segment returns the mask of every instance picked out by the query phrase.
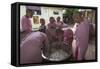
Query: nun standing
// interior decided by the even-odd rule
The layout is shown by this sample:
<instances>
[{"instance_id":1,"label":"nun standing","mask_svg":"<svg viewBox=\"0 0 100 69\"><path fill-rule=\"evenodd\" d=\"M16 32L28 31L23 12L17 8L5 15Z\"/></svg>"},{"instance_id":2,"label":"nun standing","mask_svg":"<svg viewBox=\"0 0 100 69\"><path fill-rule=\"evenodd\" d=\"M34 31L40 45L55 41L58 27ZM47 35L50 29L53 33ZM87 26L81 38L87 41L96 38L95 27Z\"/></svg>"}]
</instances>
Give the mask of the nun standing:
<instances>
[{"instance_id":1,"label":"nun standing","mask_svg":"<svg viewBox=\"0 0 100 69\"><path fill-rule=\"evenodd\" d=\"M21 28L22 26L21 31L21 40L22 42L23 38L25 38L28 34L32 32L32 24L30 18L32 18L33 14L33 13L31 9L26 9L26 13L23 17L22 15L21 22Z\"/></svg>"},{"instance_id":2,"label":"nun standing","mask_svg":"<svg viewBox=\"0 0 100 69\"><path fill-rule=\"evenodd\" d=\"M78 25L75 32L75 38L74 38L76 41L76 45L74 46L77 46L73 48L75 48L74 56L75 54L74 58L77 60L84 60L85 59L85 55L88 47L89 33L89 24L86 20L85 22L81 14L82 13L78 13L74 15L74 21L78 23Z\"/></svg>"},{"instance_id":3,"label":"nun standing","mask_svg":"<svg viewBox=\"0 0 100 69\"><path fill-rule=\"evenodd\" d=\"M60 29L63 28L63 22L62 22L60 17L58 16L56 20L58 21L56 21L57 27L58 28Z\"/></svg>"}]
</instances>

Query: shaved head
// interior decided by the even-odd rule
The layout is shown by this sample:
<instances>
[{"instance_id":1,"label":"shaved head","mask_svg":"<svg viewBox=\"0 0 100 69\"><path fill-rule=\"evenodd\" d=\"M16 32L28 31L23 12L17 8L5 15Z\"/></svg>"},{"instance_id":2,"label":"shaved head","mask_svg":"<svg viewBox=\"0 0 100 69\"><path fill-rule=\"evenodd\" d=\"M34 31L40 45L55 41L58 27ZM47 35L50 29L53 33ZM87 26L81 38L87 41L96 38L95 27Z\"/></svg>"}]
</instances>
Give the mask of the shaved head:
<instances>
[{"instance_id":1,"label":"shaved head","mask_svg":"<svg viewBox=\"0 0 100 69\"><path fill-rule=\"evenodd\" d=\"M26 9L26 16L30 17L30 19L33 15L33 11L30 9Z\"/></svg>"},{"instance_id":2,"label":"shaved head","mask_svg":"<svg viewBox=\"0 0 100 69\"><path fill-rule=\"evenodd\" d=\"M74 22L79 23L83 20L83 14L80 12L76 12L78 13L74 13L73 16Z\"/></svg>"}]
</instances>

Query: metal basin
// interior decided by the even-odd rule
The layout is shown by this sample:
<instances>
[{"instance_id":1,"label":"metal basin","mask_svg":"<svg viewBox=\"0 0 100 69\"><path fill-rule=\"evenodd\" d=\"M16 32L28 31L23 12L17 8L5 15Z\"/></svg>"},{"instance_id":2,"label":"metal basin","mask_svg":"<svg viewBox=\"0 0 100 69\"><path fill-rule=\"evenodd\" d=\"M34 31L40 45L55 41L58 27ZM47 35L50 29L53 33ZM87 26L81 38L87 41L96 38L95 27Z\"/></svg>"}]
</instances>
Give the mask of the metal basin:
<instances>
[{"instance_id":1,"label":"metal basin","mask_svg":"<svg viewBox=\"0 0 100 69\"><path fill-rule=\"evenodd\" d=\"M42 56L45 60L48 60L48 61L57 61L58 62L58 61L63 61L67 59L71 56L72 53L70 52L73 51L71 50L71 46L68 46L67 44L63 44L64 45L58 48L52 47L50 52L49 52L46 51L46 53L42 50ZM44 54L45 53L45 54Z\"/></svg>"}]
</instances>

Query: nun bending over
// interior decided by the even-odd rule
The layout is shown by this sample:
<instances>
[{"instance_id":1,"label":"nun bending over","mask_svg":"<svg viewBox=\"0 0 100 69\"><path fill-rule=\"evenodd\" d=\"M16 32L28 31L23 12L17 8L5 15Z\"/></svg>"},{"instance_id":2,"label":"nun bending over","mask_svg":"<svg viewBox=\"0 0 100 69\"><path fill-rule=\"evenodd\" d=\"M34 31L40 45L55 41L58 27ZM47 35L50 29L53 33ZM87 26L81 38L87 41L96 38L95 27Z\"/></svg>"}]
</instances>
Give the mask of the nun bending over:
<instances>
[{"instance_id":1,"label":"nun bending over","mask_svg":"<svg viewBox=\"0 0 100 69\"><path fill-rule=\"evenodd\" d=\"M41 32L34 32L30 34L21 42L20 49L20 62L21 64L32 63L41 63L42 62L42 58L41 51L42 50L44 46L47 46L48 42L46 34Z\"/></svg>"}]
</instances>

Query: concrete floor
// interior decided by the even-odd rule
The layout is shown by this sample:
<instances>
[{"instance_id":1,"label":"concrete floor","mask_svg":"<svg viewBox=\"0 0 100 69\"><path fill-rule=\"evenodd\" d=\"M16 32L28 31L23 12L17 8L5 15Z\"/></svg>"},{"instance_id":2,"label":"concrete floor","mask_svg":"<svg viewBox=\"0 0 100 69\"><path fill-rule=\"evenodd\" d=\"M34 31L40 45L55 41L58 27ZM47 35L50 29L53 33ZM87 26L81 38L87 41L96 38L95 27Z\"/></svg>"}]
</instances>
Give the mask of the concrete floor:
<instances>
[{"instance_id":1,"label":"concrete floor","mask_svg":"<svg viewBox=\"0 0 100 69\"><path fill-rule=\"evenodd\" d=\"M88 47L85 57L86 60L94 60L95 58L95 49L96 45L95 44L95 40L94 39L89 43Z\"/></svg>"}]
</instances>

